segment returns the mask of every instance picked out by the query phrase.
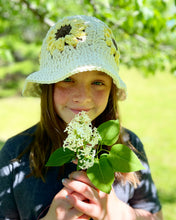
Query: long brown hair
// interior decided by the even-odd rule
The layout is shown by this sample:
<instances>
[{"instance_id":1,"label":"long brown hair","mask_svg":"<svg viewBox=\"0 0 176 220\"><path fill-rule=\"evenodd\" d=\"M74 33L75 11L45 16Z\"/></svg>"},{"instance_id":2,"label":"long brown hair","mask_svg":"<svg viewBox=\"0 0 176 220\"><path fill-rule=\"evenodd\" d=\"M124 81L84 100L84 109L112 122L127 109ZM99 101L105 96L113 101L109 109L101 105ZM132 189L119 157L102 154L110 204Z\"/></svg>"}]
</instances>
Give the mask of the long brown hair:
<instances>
[{"instance_id":1,"label":"long brown hair","mask_svg":"<svg viewBox=\"0 0 176 220\"><path fill-rule=\"evenodd\" d=\"M45 165L51 153L55 151L55 150L63 145L63 141L66 137L66 133L64 133L65 128L66 124L56 113L54 107L53 96L54 84L41 84L41 116L40 121L37 126L37 128L34 134L34 141L30 144L29 149L30 152L29 155L31 171L31 175L42 178L44 181L44 176L47 171ZM108 120L117 119L120 121L118 105L117 98L118 100L117 93L117 88L113 83L112 86L107 105L105 110L92 122L93 126L98 127L102 123ZM135 184L137 181L135 174L125 174L117 173L118 179L125 181L127 180ZM123 143L122 133L121 132L118 142Z\"/></svg>"}]
</instances>

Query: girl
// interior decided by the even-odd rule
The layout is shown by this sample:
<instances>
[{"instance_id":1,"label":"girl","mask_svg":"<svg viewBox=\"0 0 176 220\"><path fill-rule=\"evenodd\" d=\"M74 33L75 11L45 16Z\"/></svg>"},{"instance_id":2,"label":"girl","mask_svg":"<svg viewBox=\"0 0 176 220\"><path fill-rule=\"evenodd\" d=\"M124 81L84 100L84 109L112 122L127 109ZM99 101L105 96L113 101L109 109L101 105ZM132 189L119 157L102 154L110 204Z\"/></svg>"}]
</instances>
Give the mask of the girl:
<instances>
[{"instance_id":1,"label":"girl","mask_svg":"<svg viewBox=\"0 0 176 220\"><path fill-rule=\"evenodd\" d=\"M28 96L41 96L41 119L39 123L18 135L8 140L0 153L0 219L21 219L34 220L38 219L49 220L69 220L80 219L109 220L158 219L162 219L161 206L157 196L156 189L152 179L149 167L142 144L136 135L129 130L121 128L120 136L118 142L123 143L133 148L146 169L140 171L140 183L136 189L130 182L135 183L138 181L134 173L127 174L117 173L110 194L107 194L95 188L88 178L84 171L76 171L76 165L73 163L66 164L62 167L53 167L48 169L45 165L51 153L58 148L62 146L67 134L64 131L67 125L75 115L84 110L91 119L93 125L97 127L102 123L108 120L119 118L117 102L126 98L126 88L118 73L119 51L111 30L102 22L94 17L82 16L74 16L65 18L56 23L48 32L42 46L40 61L40 70L28 76L24 85L23 95Z\"/></svg>"}]
</instances>

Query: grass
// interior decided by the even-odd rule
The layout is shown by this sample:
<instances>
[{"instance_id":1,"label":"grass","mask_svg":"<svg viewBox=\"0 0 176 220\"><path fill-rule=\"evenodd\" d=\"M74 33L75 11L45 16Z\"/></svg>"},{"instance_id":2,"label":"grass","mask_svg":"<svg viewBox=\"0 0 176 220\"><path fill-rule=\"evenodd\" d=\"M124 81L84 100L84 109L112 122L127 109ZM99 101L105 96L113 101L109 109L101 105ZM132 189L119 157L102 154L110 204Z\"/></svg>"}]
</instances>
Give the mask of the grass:
<instances>
[{"instance_id":1,"label":"grass","mask_svg":"<svg viewBox=\"0 0 176 220\"><path fill-rule=\"evenodd\" d=\"M8 139L10 137L16 134L38 122L40 117L40 100L36 98L12 97L8 98L6 98L0 99L0 116L1 120L0 133L0 142L2 143Z\"/></svg>"},{"instance_id":2,"label":"grass","mask_svg":"<svg viewBox=\"0 0 176 220\"><path fill-rule=\"evenodd\" d=\"M175 133L176 123L176 100L175 96L176 92L176 77L165 73L158 73L154 76L150 76L145 78L135 70L130 70L123 68L121 70L121 75L128 87L128 97L126 101L120 103L122 121L124 126L134 131L140 138L145 146L153 176L163 207L164 219L169 220L174 220L176 215L176 179L175 174L176 162L175 158L176 152L176 137ZM1 119L0 136L0 144L3 144L7 138L23 130L37 122L39 119L40 110L39 106L40 104L38 99L15 97L6 98L0 99L0 115Z\"/></svg>"},{"instance_id":3,"label":"grass","mask_svg":"<svg viewBox=\"0 0 176 220\"><path fill-rule=\"evenodd\" d=\"M176 152L176 138L175 134L176 122L176 85L176 77L165 73L158 73L145 79L141 74L137 74L135 70L130 71L127 69L122 69L121 74L127 83L128 92L129 94L126 102L121 103L121 114L123 125L131 129L139 136L143 143L148 156L153 176L153 178L158 189L159 195L163 205L164 216L166 220L174 220L176 215L176 192L175 194L176 186L176 179L175 174L176 162L175 158Z\"/></svg>"}]
</instances>

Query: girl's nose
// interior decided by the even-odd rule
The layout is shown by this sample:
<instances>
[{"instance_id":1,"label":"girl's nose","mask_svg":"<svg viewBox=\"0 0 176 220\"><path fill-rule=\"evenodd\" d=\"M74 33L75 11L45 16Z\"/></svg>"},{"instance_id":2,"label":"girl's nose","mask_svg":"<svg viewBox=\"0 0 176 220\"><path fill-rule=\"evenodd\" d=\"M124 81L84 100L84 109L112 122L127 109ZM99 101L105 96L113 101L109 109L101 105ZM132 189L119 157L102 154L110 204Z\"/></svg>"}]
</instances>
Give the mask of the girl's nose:
<instances>
[{"instance_id":1,"label":"girl's nose","mask_svg":"<svg viewBox=\"0 0 176 220\"><path fill-rule=\"evenodd\" d=\"M83 104L88 102L92 99L91 98L90 88L89 88L84 85L82 85L76 88L74 93L73 96L73 101L79 103Z\"/></svg>"}]
</instances>

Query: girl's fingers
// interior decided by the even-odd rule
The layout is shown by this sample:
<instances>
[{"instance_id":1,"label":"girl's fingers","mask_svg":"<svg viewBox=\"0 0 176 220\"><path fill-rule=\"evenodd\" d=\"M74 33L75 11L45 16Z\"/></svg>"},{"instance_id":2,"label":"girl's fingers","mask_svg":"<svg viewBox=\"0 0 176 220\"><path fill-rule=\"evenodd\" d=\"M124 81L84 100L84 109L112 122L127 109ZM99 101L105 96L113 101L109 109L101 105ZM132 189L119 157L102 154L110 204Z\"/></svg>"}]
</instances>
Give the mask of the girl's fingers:
<instances>
[{"instance_id":1,"label":"girl's fingers","mask_svg":"<svg viewBox=\"0 0 176 220\"><path fill-rule=\"evenodd\" d=\"M56 194L54 198L57 198L55 199L63 197L64 198L68 195L74 191L69 189L65 187L63 189Z\"/></svg>"},{"instance_id":2,"label":"girl's fingers","mask_svg":"<svg viewBox=\"0 0 176 220\"><path fill-rule=\"evenodd\" d=\"M83 217L84 213L74 207L69 200L68 198L67 200L68 195L74 193L72 194L80 199L84 199L84 197L80 195L77 195L77 193L65 187L60 191L60 192L56 194L54 198L51 206L50 207L49 213L52 218L51 217L48 219L53 219L53 215L54 217L56 214L56 218L61 219L79 219L82 215ZM86 218L84 217L83 219L88 219L88 217Z\"/></svg>"},{"instance_id":3,"label":"girl's fingers","mask_svg":"<svg viewBox=\"0 0 176 220\"><path fill-rule=\"evenodd\" d=\"M72 195L73 197L78 199L76 200L84 201L85 203L85 197L79 193L75 192L71 193L71 197ZM84 214L80 216L76 219L83 220L89 220L90 218L91 217L85 214ZM70 200L69 201L69 196L67 196L67 198L70 203L70 206L72 204ZM81 214L82 213L84 213L78 209L75 210L79 210Z\"/></svg>"},{"instance_id":4,"label":"girl's fingers","mask_svg":"<svg viewBox=\"0 0 176 220\"><path fill-rule=\"evenodd\" d=\"M66 199L67 196L73 192L73 191L65 187L60 191L60 192L56 194L53 200L53 201L56 207L57 206L65 207L69 209L72 207L68 201Z\"/></svg>"},{"instance_id":5,"label":"girl's fingers","mask_svg":"<svg viewBox=\"0 0 176 220\"><path fill-rule=\"evenodd\" d=\"M78 193L82 195L86 198L94 202L97 202L98 194L98 193L95 189L88 185L83 182L77 181L78 180L67 179L63 179L62 184L63 182L63 185L69 189Z\"/></svg>"},{"instance_id":6,"label":"girl's fingers","mask_svg":"<svg viewBox=\"0 0 176 220\"><path fill-rule=\"evenodd\" d=\"M82 194L75 192L71 193L71 195L72 195L78 199L82 201L85 201L86 199Z\"/></svg>"},{"instance_id":7,"label":"girl's fingers","mask_svg":"<svg viewBox=\"0 0 176 220\"><path fill-rule=\"evenodd\" d=\"M96 204L91 203L83 201L82 201L78 199L73 195L69 195L67 198L69 202L73 205L75 209L80 211L80 212L84 213L85 216L98 216L99 208L98 210Z\"/></svg>"},{"instance_id":8,"label":"girl's fingers","mask_svg":"<svg viewBox=\"0 0 176 220\"><path fill-rule=\"evenodd\" d=\"M74 208L71 209L67 211L69 212L66 213L67 219L79 219L79 217L80 217L84 214L82 212Z\"/></svg>"},{"instance_id":9,"label":"girl's fingers","mask_svg":"<svg viewBox=\"0 0 176 220\"><path fill-rule=\"evenodd\" d=\"M107 204L107 194L103 192L100 191L94 187L88 178L86 172L82 171L75 171L69 175L69 179L63 179L63 184L67 190L68 189L71 193L70 192L66 197L66 198L71 205L77 210L81 213L84 213L84 216L81 216L77 219L82 219L82 220L91 218L88 216L90 216L94 219L98 219L101 215L101 217L105 215L104 210L106 210L105 204Z\"/></svg>"},{"instance_id":10,"label":"girl's fingers","mask_svg":"<svg viewBox=\"0 0 176 220\"><path fill-rule=\"evenodd\" d=\"M84 215L81 216L76 219L83 220L88 220L92 219L88 216L84 214Z\"/></svg>"},{"instance_id":11,"label":"girl's fingers","mask_svg":"<svg viewBox=\"0 0 176 220\"><path fill-rule=\"evenodd\" d=\"M86 172L84 171L74 171L76 172L72 172L69 176L69 179L74 179L82 182L87 184L96 189L96 188L92 183L87 176Z\"/></svg>"}]
</instances>

